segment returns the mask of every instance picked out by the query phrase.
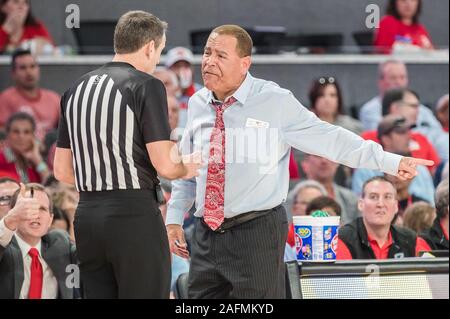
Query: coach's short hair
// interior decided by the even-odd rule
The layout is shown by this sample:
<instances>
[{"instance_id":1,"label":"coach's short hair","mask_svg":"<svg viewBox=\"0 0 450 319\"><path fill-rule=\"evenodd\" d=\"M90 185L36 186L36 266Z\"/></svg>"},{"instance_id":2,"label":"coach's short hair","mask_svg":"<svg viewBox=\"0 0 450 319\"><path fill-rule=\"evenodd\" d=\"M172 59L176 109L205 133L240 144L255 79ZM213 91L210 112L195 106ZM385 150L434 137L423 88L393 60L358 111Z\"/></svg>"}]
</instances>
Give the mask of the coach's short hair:
<instances>
[{"instance_id":1,"label":"coach's short hair","mask_svg":"<svg viewBox=\"0 0 450 319\"><path fill-rule=\"evenodd\" d=\"M372 177L367 180L363 183L361 197L364 198L366 194L366 189L367 185L371 183L376 181L389 183L394 189L397 194L397 190L394 184L388 179L383 175L377 176L379 175Z\"/></svg>"},{"instance_id":2,"label":"coach's short hair","mask_svg":"<svg viewBox=\"0 0 450 319\"><path fill-rule=\"evenodd\" d=\"M146 44L153 40L155 43L155 47L159 47L162 39L167 29L167 23L150 13L143 11L129 11L120 17L115 29L114 36L114 45L115 53L120 54L124 54L136 52Z\"/></svg>"},{"instance_id":3,"label":"coach's short hair","mask_svg":"<svg viewBox=\"0 0 450 319\"><path fill-rule=\"evenodd\" d=\"M222 25L212 30L211 34L215 33L221 35L229 35L234 37L237 41L237 45L236 49L239 56L241 57L251 56L253 47L253 42L251 37L246 30L241 27L237 25Z\"/></svg>"}]
</instances>

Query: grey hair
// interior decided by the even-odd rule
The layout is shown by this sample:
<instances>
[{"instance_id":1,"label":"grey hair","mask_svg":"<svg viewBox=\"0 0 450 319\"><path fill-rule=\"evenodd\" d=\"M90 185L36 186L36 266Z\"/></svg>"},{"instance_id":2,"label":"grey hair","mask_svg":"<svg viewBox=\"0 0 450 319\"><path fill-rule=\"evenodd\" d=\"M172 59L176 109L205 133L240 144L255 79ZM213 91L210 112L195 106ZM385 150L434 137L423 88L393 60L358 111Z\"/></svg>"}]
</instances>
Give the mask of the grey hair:
<instances>
[{"instance_id":1,"label":"grey hair","mask_svg":"<svg viewBox=\"0 0 450 319\"><path fill-rule=\"evenodd\" d=\"M298 194L301 191L307 188L315 188L321 192L323 196L327 196L328 194L324 186L318 182L314 180L304 180L295 185L293 189L289 192L287 199L288 201L292 201L293 202L295 198Z\"/></svg>"},{"instance_id":2,"label":"grey hair","mask_svg":"<svg viewBox=\"0 0 450 319\"><path fill-rule=\"evenodd\" d=\"M175 72L172 70L164 66L157 66L154 71L153 74L166 72L169 73L172 83L177 87L179 87L179 81L177 76Z\"/></svg>"},{"instance_id":3,"label":"grey hair","mask_svg":"<svg viewBox=\"0 0 450 319\"><path fill-rule=\"evenodd\" d=\"M399 60L395 59L389 59L380 63L378 67L378 76L380 79L384 77L384 69L386 65L391 64L400 64L405 65L405 63Z\"/></svg>"},{"instance_id":4,"label":"grey hair","mask_svg":"<svg viewBox=\"0 0 450 319\"><path fill-rule=\"evenodd\" d=\"M436 213L438 217L438 218L442 218L448 215L449 199L449 180L448 178L440 182L436 189L435 195L435 199Z\"/></svg>"}]
</instances>

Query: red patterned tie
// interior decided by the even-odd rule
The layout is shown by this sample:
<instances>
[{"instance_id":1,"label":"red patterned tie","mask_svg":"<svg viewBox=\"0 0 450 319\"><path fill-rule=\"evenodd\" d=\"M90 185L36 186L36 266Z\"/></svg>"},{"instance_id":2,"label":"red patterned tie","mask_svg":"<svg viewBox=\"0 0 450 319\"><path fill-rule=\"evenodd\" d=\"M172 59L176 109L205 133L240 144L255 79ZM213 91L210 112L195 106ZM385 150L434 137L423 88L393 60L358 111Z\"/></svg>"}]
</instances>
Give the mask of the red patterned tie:
<instances>
[{"instance_id":1,"label":"red patterned tie","mask_svg":"<svg viewBox=\"0 0 450 319\"><path fill-rule=\"evenodd\" d=\"M42 266L39 259L39 251L35 248L31 248L28 254L32 257L31 266L31 275L29 293L29 299L41 299L43 283L43 271Z\"/></svg>"},{"instance_id":2,"label":"red patterned tie","mask_svg":"<svg viewBox=\"0 0 450 319\"><path fill-rule=\"evenodd\" d=\"M230 97L224 104L215 104L216 108L216 116L215 125L212 131L210 139L210 148L208 166L204 210L204 220L209 227L213 230L215 230L224 222L224 203L225 181L225 128L223 120L223 114L226 108L233 104L236 100L234 97Z\"/></svg>"}]
</instances>

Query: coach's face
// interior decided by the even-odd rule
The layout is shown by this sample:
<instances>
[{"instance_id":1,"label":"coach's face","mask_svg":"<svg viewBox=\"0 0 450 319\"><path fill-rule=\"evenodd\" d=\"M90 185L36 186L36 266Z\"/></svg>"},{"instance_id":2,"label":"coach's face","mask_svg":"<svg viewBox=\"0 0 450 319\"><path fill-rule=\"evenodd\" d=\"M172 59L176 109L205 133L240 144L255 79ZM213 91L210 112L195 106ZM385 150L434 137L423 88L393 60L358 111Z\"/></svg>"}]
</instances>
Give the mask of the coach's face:
<instances>
[{"instance_id":1,"label":"coach's face","mask_svg":"<svg viewBox=\"0 0 450 319\"><path fill-rule=\"evenodd\" d=\"M212 33L209 38L205 47L202 62L202 75L204 84L209 90L213 91L218 99L223 100L234 93L239 87L245 78L251 63L251 56L240 57L237 50L237 39L230 35Z\"/></svg>"}]
</instances>

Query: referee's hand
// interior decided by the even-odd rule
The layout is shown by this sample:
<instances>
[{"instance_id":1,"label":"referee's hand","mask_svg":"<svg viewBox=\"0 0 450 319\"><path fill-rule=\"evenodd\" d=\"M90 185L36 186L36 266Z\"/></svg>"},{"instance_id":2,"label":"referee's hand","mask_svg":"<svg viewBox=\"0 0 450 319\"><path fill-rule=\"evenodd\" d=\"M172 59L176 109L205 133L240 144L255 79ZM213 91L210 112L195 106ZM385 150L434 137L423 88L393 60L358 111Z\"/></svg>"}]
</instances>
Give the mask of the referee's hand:
<instances>
[{"instance_id":1,"label":"referee's hand","mask_svg":"<svg viewBox=\"0 0 450 319\"><path fill-rule=\"evenodd\" d=\"M184 235L184 231L181 225L171 224L166 226L169 241L170 249L171 252L183 258L188 259L189 257L189 253L187 249L187 246Z\"/></svg>"}]
</instances>

